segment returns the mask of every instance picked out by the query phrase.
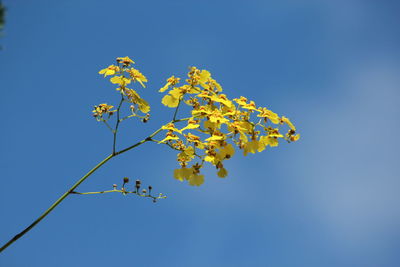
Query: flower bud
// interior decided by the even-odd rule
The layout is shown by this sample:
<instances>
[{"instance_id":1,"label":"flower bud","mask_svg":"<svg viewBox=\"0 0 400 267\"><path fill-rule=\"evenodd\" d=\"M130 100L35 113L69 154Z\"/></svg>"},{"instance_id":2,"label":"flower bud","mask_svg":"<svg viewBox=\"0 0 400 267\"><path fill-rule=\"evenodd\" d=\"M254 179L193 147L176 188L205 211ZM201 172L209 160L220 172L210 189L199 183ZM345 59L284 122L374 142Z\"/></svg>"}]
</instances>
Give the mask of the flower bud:
<instances>
[{"instance_id":1,"label":"flower bud","mask_svg":"<svg viewBox=\"0 0 400 267\"><path fill-rule=\"evenodd\" d=\"M124 184L129 183L129 178L128 177L124 177L123 180L123 182Z\"/></svg>"},{"instance_id":2,"label":"flower bud","mask_svg":"<svg viewBox=\"0 0 400 267\"><path fill-rule=\"evenodd\" d=\"M136 185L134 186L138 189L139 189L141 185L141 181L140 180L136 180Z\"/></svg>"}]
</instances>

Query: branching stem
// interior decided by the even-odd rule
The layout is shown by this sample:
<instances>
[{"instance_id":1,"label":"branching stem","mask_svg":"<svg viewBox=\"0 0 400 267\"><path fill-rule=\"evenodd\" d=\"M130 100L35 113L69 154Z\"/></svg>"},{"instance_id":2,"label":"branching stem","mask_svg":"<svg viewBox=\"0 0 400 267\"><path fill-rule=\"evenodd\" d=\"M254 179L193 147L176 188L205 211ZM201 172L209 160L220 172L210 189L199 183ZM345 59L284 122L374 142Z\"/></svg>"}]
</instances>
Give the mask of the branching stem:
<instances>
[{"instance_id":1,"label":"branching stem","mask_svg":"<svg viewBox=\"0 0 400 267\"><path fill-rule=\"evenodd\" d=\"M44 212L32 223L22 231L16 235L0 248L0 253L4 251L5 249L23 236L39 223L42 220L55 208L69 195L73 193L75 189L98 169L111 159L136 147L148 141L151 141L153 137L163 130L160 128L147 137L140 141L126 148L119 151L115 151L104 159L88 172L83 176L70 188L60 197ZM190 119L188 118L180 119L169 122L178 122ZM115 142L116 138L114 135L114 149L115 147ZM122 105L123 97L121 101L119 107ZM115 128L118 128L118 122Z\"/></svg>"}]
</instances>

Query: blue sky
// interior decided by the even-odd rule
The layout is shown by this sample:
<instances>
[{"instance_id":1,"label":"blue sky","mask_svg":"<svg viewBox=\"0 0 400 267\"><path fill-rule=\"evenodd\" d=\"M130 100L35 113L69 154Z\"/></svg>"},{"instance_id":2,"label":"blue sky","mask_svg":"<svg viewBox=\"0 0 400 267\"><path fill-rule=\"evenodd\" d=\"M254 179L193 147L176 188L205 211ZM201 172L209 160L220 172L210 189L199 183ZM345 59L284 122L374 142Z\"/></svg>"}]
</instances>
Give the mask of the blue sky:
<instances>
[{"instance_id":1,"label":"blue sky","mask_svg":"<svg viewBox=\"0 0 400 267\"><path fill-rule=\"evenodd\" d=\"M82 175L110 152L112 140L109 131L90 117L93 105L104 102L117 104L118 98L113 86L96 73L113 62L116 56L130 56L149 80L147 88L140 92L152 105L152 119L146 124L127 123L121 127L121 147L128 145L146 136L172 117L172 111L160 104L162 96L158 91L170 75L183 76L190 65L210 70L229 97L246 96L282 115L292 118L302 136L301 141L245 157L237 154L226 166L230 172L227 179L219 179L212 168L205 169L206 181L202 187L191 187L172 178L172 170L176 167L175 152L152 143L115 158L80 186L80 191L105 190L126 176L153 185L155 191L165 193L168 198L155 204L145 199L118 195L70 196L33 230L6 250L0 257L0 265L10 267L51 266L109 266L127 264L131 266L350 266L374 267L399 266L400 232L398 140L400 110L399 5L396 1L154 1L43 1L15 0L5 2L7 14L0 56L0 110L1 114L0 157L0 244L5 242L29 224Z\"/></svg>"}]
</instances>

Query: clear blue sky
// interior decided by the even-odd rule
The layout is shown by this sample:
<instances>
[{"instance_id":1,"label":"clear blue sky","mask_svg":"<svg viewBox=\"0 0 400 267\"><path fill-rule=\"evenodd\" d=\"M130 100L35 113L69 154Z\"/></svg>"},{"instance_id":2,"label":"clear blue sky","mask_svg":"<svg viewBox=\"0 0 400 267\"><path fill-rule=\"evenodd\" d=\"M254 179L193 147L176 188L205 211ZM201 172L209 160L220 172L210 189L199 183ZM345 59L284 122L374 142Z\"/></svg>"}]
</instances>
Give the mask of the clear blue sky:
<instances>
[{"instance_id":1,"label":"clear blue sky","mask_svg":"<svg viewBox=\"0 0 400 267\"><path fill-rule=\"evenodd\" d=\"M104 190L125 176L153 185L155 191L169 196L155 205L146 199L118 195L70 196L56 210L29 233L0 255L0 267L57 266L148 266L221 267L225 266L388 267L400 266L400 185L398 164L400 99L400 6L398 1L266 1L117 1L89 0L50 1L11 0L2 2L7 6L6 26L0 42L3 48L0 52L0 152L0 240L2 244L29 224L82 175L110 152L112 139L109 132L91 117L92 106L101 102L117 103L118 97L112 85L96 73L119 56L130 56L149 80L148 88L140 92L152 105L152 120L147 124L122 125L121 147L130 144L145 136L170 119L172 110L161 105L158 90L171 74L183 76L190 64L210 70L231 98L243 95L293 120L302 136L298 143L282 145L255 155L236 156L226 164L231 173L227 179L219 179L212 168L206 169L206 183L200 187L191 187L172 178L176 153L156 144L146 145L114 159L81 186L80 191Z\"/></svg>"}]
</instances>

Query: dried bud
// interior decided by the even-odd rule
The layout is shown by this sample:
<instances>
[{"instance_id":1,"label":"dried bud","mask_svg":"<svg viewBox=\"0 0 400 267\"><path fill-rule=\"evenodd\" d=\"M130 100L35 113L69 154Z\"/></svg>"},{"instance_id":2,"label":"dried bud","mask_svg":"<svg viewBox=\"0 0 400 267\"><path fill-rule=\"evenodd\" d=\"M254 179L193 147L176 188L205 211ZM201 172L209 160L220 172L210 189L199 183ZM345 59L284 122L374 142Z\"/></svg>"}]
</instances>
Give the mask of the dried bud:
<instances>
[{"instance_id":1,"label":"dried bud","mask_svg":"<svg viewBox=\"0 0 400 267\"><path fill-rule=\"evenodd\" d=\"M146 118L144 118L141 120L145 123L150 119L150 115L148 112L145 117Z\"/></svg>"},{"instance_id":2,"label":"dried bud","mask_svg":"<svg viewBox=\"0 0 400 267\"><path fill-rule=\"evenodd\" d=\"M141 181L140 180L136 180L136 185L134 186L138 189L139 189L141 185Z\"/></svg>"}]
</instances>

